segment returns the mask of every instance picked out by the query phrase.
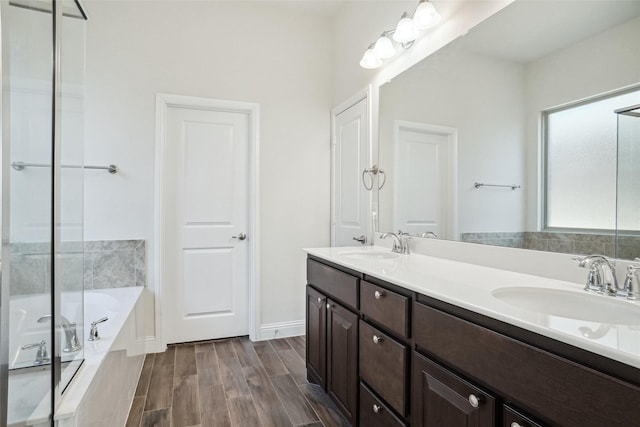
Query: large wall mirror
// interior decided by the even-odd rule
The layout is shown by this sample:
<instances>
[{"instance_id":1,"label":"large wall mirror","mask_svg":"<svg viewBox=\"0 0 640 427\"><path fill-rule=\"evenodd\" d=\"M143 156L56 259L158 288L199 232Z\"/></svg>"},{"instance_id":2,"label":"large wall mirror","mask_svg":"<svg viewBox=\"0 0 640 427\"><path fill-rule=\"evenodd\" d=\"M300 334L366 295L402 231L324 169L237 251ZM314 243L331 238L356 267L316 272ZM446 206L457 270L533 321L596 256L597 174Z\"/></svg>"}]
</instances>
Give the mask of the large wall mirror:
<instances>
[{"instance_id":1,"label":"large wall mirror","mask_svg":"<svg viewBox=\"0 0 640 427\"><path fill-rule=\"evenodd\" d=\"M640 7L639 1L536 1L518 0L448 45L379 88L379 165L387 177L379 192L378 231L403 231L413 235L537 250L581 254L600 253L630 260L640 255L640 163L631 168L630 159L640 158L640 118L626 113L620 122L618 111L640 104ZM624 140L627 148L618 150L618 140ZM616 252L616 223L618 235Z\"/></svg>"}]
</instances>

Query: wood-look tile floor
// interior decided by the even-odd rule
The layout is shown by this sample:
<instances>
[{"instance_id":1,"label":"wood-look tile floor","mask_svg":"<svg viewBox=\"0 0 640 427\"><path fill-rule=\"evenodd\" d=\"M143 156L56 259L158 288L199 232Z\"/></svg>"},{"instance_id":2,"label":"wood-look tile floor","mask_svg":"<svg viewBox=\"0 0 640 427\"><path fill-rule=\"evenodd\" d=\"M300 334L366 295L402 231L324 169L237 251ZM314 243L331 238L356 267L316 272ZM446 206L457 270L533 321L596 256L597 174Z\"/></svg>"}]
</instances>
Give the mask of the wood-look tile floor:
<instances>
[{"instance_id":1,"label":"wood-look tile floor","mask_svg":"<svg viewBox=\"0 0 640 427\"><path fill-rule=\"evenodd\" d=\"M307 382L306 377L304 337L286 338L253 343L246 337L204 342L172 345L163 353L147 354L127 422L126 427L207 427L211 426L242 427L275 426L307 426L312 427L349 425L319 386Z\"/></svg>"}]
</instances>

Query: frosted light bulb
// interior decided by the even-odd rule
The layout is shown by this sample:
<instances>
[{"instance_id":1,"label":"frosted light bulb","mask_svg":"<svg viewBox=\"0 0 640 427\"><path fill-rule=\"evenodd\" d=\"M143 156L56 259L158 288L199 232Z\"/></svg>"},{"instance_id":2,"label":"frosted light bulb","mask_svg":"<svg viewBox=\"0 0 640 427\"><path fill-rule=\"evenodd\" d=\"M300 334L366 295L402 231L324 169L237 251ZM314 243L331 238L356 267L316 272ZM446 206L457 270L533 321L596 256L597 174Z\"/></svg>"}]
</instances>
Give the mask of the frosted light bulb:
<instances>
[{"instance_id":1,"label":"frosted light bulb","mask_svg":"<svg viewBox=\"0 0 640 427\"><path fill-rule=\"evenodd\" d=\"M360 66L366 69L374 69L379 67L382 65L382 61L374 52L373 47L369 47L365 52L360 62Z\"/></svg>"},{"instance_id":2,"label":"frosted light bulb","mask_svg":"<svg viewBox=\"0 0 640 427\"><path fill-rule=\"evenodd\" d=\"M422 1L417 7L413 19L415 27L420 30L424 30L432 27L436 25L441 19L441 15L437 11L433 5L433 4L428 1Z\"/></svg>"},{"instance_id":3,"label":"frosted light bulb","mask_svg":"<svg viewBox=\"0 0 640 427\"><path fill-rule=\"evenodd\" d=\"M418 32L414 25L414 23L412 19L407 16L409 15L405 12L402 17L398 23L392 38L397 42L402 43L407 43L415 40L418 36Z\"/></svg>"},{"instance_id":4,"label":"frosted light bulb","mask_svg":"<svg viewBox=\"0 0 640 427\"><path fill-rule=\"evenodd\" d=\"M383 34L376 42L373 50L376 56L382 59L386 59L390 58L395 55L396 51L391 40L387 36Z\"/></svg>"}]
</instances>

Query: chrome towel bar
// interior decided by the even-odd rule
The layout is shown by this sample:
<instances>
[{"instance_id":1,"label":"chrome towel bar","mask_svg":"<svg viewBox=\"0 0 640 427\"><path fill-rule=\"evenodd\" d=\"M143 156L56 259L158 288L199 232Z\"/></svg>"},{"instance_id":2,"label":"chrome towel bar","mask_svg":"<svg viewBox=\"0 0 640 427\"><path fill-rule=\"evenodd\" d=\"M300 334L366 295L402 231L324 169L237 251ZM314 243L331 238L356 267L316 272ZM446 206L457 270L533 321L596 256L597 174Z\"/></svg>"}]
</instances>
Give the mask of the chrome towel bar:
<instances>
[{"instance_id":1,"label":"chrome towel bar","mask_svg":"<svg viewBox=\"0 0 640 427\"><path fill-rule=\"evenodd\" d=\"M497 187L510 188L513 190L521 188L521 186L519 185L508 185L492 184L480 183L476 182L474 185L475 189L482 187Z\"/></svg>"},{"instance_id":2,"label":"chrome towel bar","mask_svg":"<svg viewBox=\"0 0 640 427\"><path fill-rule=\"evenodd\" d=\"M110 174L114 174L118 172L118 167L112 164L107 166L101 166L83 165L85 166L77 165L62 165L62 168L85 169L103 170L107 170ZM40 163L35 163L23 162L19 161L17 162L12 162L11 165L15 170L19 171L23 170L28 167L49 167L52 165Z\"/></svg>"}]
</instances>

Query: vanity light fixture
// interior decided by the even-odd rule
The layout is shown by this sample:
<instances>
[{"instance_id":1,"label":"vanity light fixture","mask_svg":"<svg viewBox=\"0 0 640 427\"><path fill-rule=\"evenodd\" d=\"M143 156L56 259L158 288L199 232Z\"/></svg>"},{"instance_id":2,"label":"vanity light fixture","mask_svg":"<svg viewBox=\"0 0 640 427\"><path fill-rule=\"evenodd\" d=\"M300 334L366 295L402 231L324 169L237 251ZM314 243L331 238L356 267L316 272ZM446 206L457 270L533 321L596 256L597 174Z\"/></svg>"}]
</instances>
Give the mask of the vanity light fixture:
<instances>
[{"instance_id":1,"label":"vanity light fixture","mask_svg":"<svg viewBox=\"0 0 640 427\"><path fill-rule=\"evenodd\" d=\"M420 32L433 27L439 23L441 17L433 5L429 0L420 0L412 18L407 12L403 13L399 21L394 29L384 31L374 44L370 45L365 52L360 62L361 67L368 69L375 69L380 67L385 59L389 59L397 53L397 49L393 42L401 45L403 49L407 49L411 47L416 39L420 36Z\"/></svg>"},{"instance_id":2,"label":"vanity light fixture","mask_svg":"<svg viewBox=\"0 0 640 427\"><path fill-rule=\"evenodd\" d=\"M425 30L433 27L439 23L441 19L441 15L437 11L431 2L426 0L422 0L419 4L414 14L413 20L415 27L419 30Z\"/></svg>"},{"instance_id":3,"label":"vanity light fixture","mask_svg":"<svg viewBox=\"0 0 640 427\"><path fill-rule=\"evenodd\" d=\"M376 42L374 47L373 52L378 58L382 60L387 59L392 57L396 54L396 50L391 40L388 36L387 32L383 32Z\"/></svg>"},{"instance_id":4,"label":"vanity light fixture","mask_svg":"<svg viewBox=\"0 0 640 427\"><path fill-rule=\"evenodd\" d=\"M396 27L395 31L393 35L393 39L397 42L402 43L408 43L414 41L418 36L418 31L413 21L409 16L408 13L404 12L401 18Z\"/></svg>"},{"instance_id":5,"label":"vanity light fixture","mask_svg":"<svg viewBox=\"0 0 640 427\"><path fill-rule=\"evenodd\" d=\"M382 65L382 59L376 55L375 51L374 53L375 45L371 44L364 54L360 62L360 66L366 69L376 69Z\"/></svg>"}]
</instances>

